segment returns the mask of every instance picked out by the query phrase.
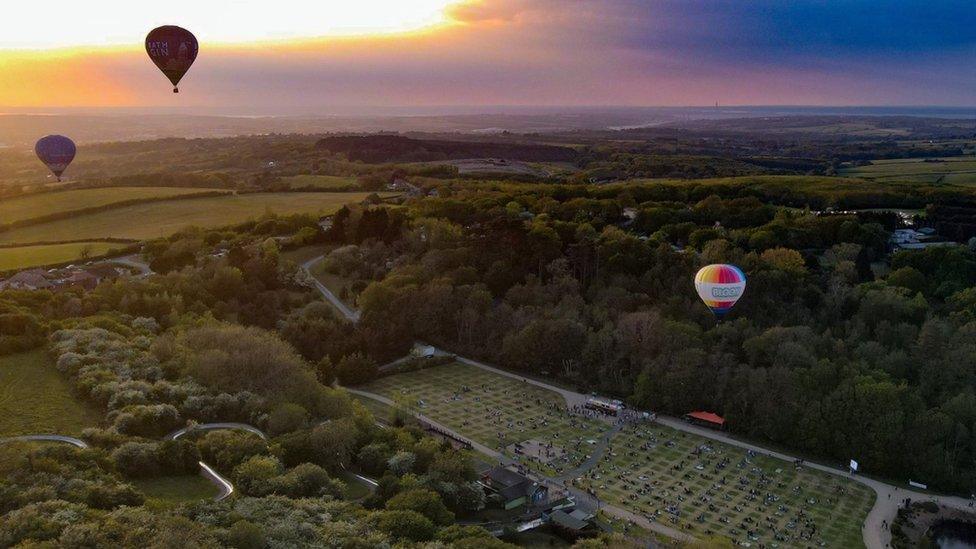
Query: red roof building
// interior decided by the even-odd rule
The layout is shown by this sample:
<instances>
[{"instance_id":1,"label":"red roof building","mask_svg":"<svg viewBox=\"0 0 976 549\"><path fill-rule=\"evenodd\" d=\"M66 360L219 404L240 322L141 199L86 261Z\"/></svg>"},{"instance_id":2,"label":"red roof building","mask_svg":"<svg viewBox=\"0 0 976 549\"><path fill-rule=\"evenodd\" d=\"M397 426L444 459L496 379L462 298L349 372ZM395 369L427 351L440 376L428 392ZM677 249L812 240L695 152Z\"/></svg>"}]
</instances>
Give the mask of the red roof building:
<instances>
[{"instance_id":1,"label":"red roof building","mask_svg":"<svg viewBox=\"0 0 976 549\"><path fill-rule=\"evenodd\" d=\"M712 412L698 411L687 413L685 418L696 423L697 423L720 428L724 427L725 422L724 418Z\"/></svg>"}]
</instances>

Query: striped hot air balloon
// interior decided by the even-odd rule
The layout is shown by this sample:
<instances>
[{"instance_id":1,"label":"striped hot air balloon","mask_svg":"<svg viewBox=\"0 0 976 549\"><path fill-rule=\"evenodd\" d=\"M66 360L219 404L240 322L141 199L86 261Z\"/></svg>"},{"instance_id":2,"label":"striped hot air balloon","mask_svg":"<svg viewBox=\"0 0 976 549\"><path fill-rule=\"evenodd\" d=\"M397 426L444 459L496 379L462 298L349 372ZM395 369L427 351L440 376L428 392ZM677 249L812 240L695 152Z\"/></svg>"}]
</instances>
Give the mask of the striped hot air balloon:
<instances>
[{"instance_id":1,"label":"striped hot air balloon","mask_svg":"<svg viewBox=\"0 0 976 549\"><path fill-rule=\"evenodd\" d=\"M713 264L701 268L696 275L695 280L696 289L700 297L719 319L723 318L741 297L744 292L746 284L746 278L742 270L733 265L725 264Z\"/></svg>"}]
</instances>

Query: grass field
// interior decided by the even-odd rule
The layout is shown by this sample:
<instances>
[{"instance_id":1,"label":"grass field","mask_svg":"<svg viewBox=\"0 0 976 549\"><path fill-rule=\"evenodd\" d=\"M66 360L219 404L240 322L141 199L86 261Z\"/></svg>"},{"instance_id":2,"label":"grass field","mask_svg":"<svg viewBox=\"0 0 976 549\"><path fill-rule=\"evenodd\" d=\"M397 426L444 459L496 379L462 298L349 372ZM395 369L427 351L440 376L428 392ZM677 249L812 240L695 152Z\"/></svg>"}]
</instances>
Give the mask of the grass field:
<instances>
[{"instance_id":1,"label":"grass field","mask_svg":"<svg viewBox=\"0 0 976 549\"><path fill-rule=\"evenodd\" d=\"M405 408L419 412L475 441L515 458L513 444L534 441L552 444L559 457L540 459L526 454L522 458L529 467L547 474L562 474L579 466L589 456L593 443L609 427L599 421L569 414L563 398L556 393L509 378L490 374L472 366L454 363L382 378L364 386L364 390L383 395L397 402Z\"/></svg>"},{"instance_id":2,"label":"grass field","mask_svg":"<svg viewBox=\"0 0 976 549\"><path fill-rule=\"evenodd\" d=\"M627 427L614 435L600 462L571 481L578 488L590 491L604 501L703 538L720 535L738 543L779 547L862 547L861 527L874 501L874 493L863 485L777 459L752 455L741 449L657 424L649 423ZM361 389L382 394L453 429L471 439L499 449L533 469L548 474L571 470L596 448L588 442L611 428L607 423L571 415L559 394L463 364L450 364L378 379ZM566 456L548 464L528 453L513 457L509 444L537 439L567 451Z\"/></svg>"},{"instance_id":3,"label":"grass field","mask_svg":"<svg viewBox=\"0 0 976 549\"><path fill-rule=\"evenodd\" d=\"M96 425L102 420L103 414L92 406L78 400L72 394L70 384L54 366L42 350L0 357L0 436L31 434L45 434L78 435L84 428Z\"/></svg>"},{"instance_id":4,"label":"grass field","mask_svg":"<svg viewBox=\"0 0 976 549\"><path fill-rule=\"evenodd\" d=\"M73 211L102 206L129 200L175 197L213 191L218 189L158 187L113 187L109 188L84 189L42 193L0 201L0 224L26 220L62 212Z\"/></svg>"},{"instance_id":5,"label":"grass field","mask_svg":"<svg viewBox=\"0 0 976 549\"><path fill-rule=\"evenodd\" d=\"M8 248L0 248L0 272L4 271L69 262L81 258L85 250L89 251L89 256L93 257L105 254L114 249L122 248L125 244L102 242L81 242L77 243L29 246L23 246Z\"/></svg>"},{"instance_id":6,"label":"grass field","mask_svg":"<svg viewBox=\"0 0 976 549\"><path fill-rule=\"evenodd\" d=\"M167 236L187 226L213 227L229 225L246 221L270 212L280 214L313 213L327 214L335 211L345 204L361 201L368 193L265 193L154 202L124 207L16 229L0 233L0 243L25 243L111 237L138 240Z\"/></svg>"},{"instance_id":7,"label":"grass field","mask_svg":"<svg viewBox=\"0 0 976 549\"><path fill-rule=\"evenodd\" d=\"M874 501L874 493L863 485L807 468L797 469L790 463L764 456L751 455L739 448L656 425L632 427L614 437L611 451L597 467L575 482L576 487L593 490L605 501L629 508L650 519L681 528L698 537L721 535L737 541L792 546L862 547L861 526Z\"/></svg>"},{"instance_id":8,"label":"grass field","mask_svg":"<svg viewBox=\"0 0 976 549\"><path fill-rule=\"evenodd\" d=\"M296 175L296 176L281 177L281 182L289 185L289 188L307 188L312 187L317 189L330 190L339 190L358 187L357 178L353 176L308 175Z\"/></svg>"},{"instance_id":9,"label":"grass field","mask_svg":"<svg viewBox=\"0 0 976 549\"><path fill-rule=\"evenodd\" d=\"M131 481L134 487L161 506L170 506L182 503L212 498L216 496L218 492L217 488L209 481L200 475L188 475L184 476L162 477Z\"/></svg>"},{"instance_id":10,"label":"grass field","mask_svg":"<svg viewBox=\"0 0 976 549\"><path fill-rule=\"evenodd\" d=\"M933 158L928 159L918 158L905 159L877 160L870 165L847 168L841 171L842 175L861 178L879 182L904 182L934 184L961 185L976 185L976 156L963 156L961 157Z\"/></svg>"}]
</instances>

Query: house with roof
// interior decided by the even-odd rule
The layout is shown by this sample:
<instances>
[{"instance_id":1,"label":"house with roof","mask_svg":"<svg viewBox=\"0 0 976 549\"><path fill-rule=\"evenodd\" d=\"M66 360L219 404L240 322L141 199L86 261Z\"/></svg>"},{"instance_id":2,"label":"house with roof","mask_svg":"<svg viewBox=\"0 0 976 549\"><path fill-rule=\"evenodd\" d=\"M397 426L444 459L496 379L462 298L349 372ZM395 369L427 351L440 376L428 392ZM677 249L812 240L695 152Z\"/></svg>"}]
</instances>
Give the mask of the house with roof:
<instances>
[{"instance_id":1,"label":"house with roof","mask_svg":"<svg viewBox=\"0 0 976 549\"><path fill-rule=\"evenodd\" d=\"M481 480L481 484L485 489L489 498L498 502L504 509L508 510L527 505L536 505L548 500L548 488L517 472L497 465L483 474Z\"/></svg>"},{"instance_id":2,"label":"house with roof","mask_svg":"<svg viewBox=\"0 0 976 549\"><path fill-rule=\"evenodd\" d=\"M702 411L694 411L685 415L685 419L690 422L699 425L723 430L726 420L721 416L712 412Z\"/></svg>"},{"instance_id":3,"label":"house with roof","mask_svg":"<svg viewBox=\"0 0 976 549\"><path fill-rule=\"evenodd\" d=\"M54 288L54 283L50 280L47 272L41 269L28 269L30 270L20 271L4 281L0 283L0 289L36 290L49 289Z\"/></svg>"},{"instance_id":4,"label":"house with roof","mask_svg":"<svg viewBox=\"0 0 976 549\"><path fill-rule=\"evenodd\" d=\"M572 539L575 539L596 534L599 530L593 522L594 515L580 509L576 509L570 512L562 510L555 510L545 516L545 517L556 532Z\"/></svg>"}]
</instances>

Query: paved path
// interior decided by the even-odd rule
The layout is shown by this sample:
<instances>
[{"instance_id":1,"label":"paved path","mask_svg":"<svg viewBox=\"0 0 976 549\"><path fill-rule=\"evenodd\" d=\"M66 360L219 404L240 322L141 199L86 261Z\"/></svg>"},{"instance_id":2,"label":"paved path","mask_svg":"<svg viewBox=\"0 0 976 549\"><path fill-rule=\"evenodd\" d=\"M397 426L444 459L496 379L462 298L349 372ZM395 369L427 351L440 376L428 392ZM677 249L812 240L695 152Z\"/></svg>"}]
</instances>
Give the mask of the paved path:
<instances>
[{"instance_id":1,"label":"paved path","mask_svg":"<svg viewBox=\"0 0 976 549\"><path fill-rule=\"evenodd\" d=\"M136 269L140 272L139 276L144 277L154 274L154 272L145 261L143 261L140 254L130 254L130 255L107 259L102 262L105 263L115 263Z\"/></svg>"},{"instance_id":2,"label":"paved path","mask_svg":"<svg viewBox=\"0 0 976 549\"><path fill-rule=\"evenodd\" d=\"M316 278L312 274L310 270L313 265L323 259L325 256L318 256L303 263L301 267L310 278L315 287L324 298L328 301L349 321L353 323L358 323L361 317L361 312L350 308L329 289Z\"/></svg>"},{"instance_id":3,"label":"paved path","mask_svg":"<svg viewBox=\"0 0 976 549\"><path fill-rule=\"evenodd\" d=\"M83 441L77 438L59 435L25 435L0 439L0 444L11 442L25 441L30 442L58 442L70 444L81 449L86 449L90 447ZM200 460L199 465L201 470L201 474L216 485L220 491L214 499L216 501L220 501L231 495L234 491L233 485L227 480L214 471L211 467ZM172 440L177 437L167 438Z\"/></svg>"},{"instance_id":4,"label":"paved path","mask_svg":"<svg viewBox=\"0 0 976 549\"><path fill-rule=\"evenodd\" d=\"M83 441L73 437L57 435L25 435L0 439L0 444L7 442L17 442L21 441L26 442L58 442L70 444L82 449L86 449L90 447Z\"/></svg>"},{"instance_id":5,"label":"paved path","mask_svg":"<svg viewBox=\"0 0 976 549\"><path fill-rule=\"evenodd\" d=\"M198 424L191 427L186 427L169 434L164 437L165 440L174 440L192 431L229 430L243 430L254 434L265 440L268 439L267 435L257 428L247 424L230 422L226 423L212 423Z\"/></svg>"},{"instance_id":6,"label":"paved path","mask_svg":"<svg viewBox=\"0 0 976 549\"><path fill-rule=\"evenodd\" d=\"M230 482L221 476L208 465L202 461L198 462L201 470L201 474L220 488L220 492L214 499L214 501L220 501L228 497L234 493L234 487Z\"/></svg>"}]
</instances>

